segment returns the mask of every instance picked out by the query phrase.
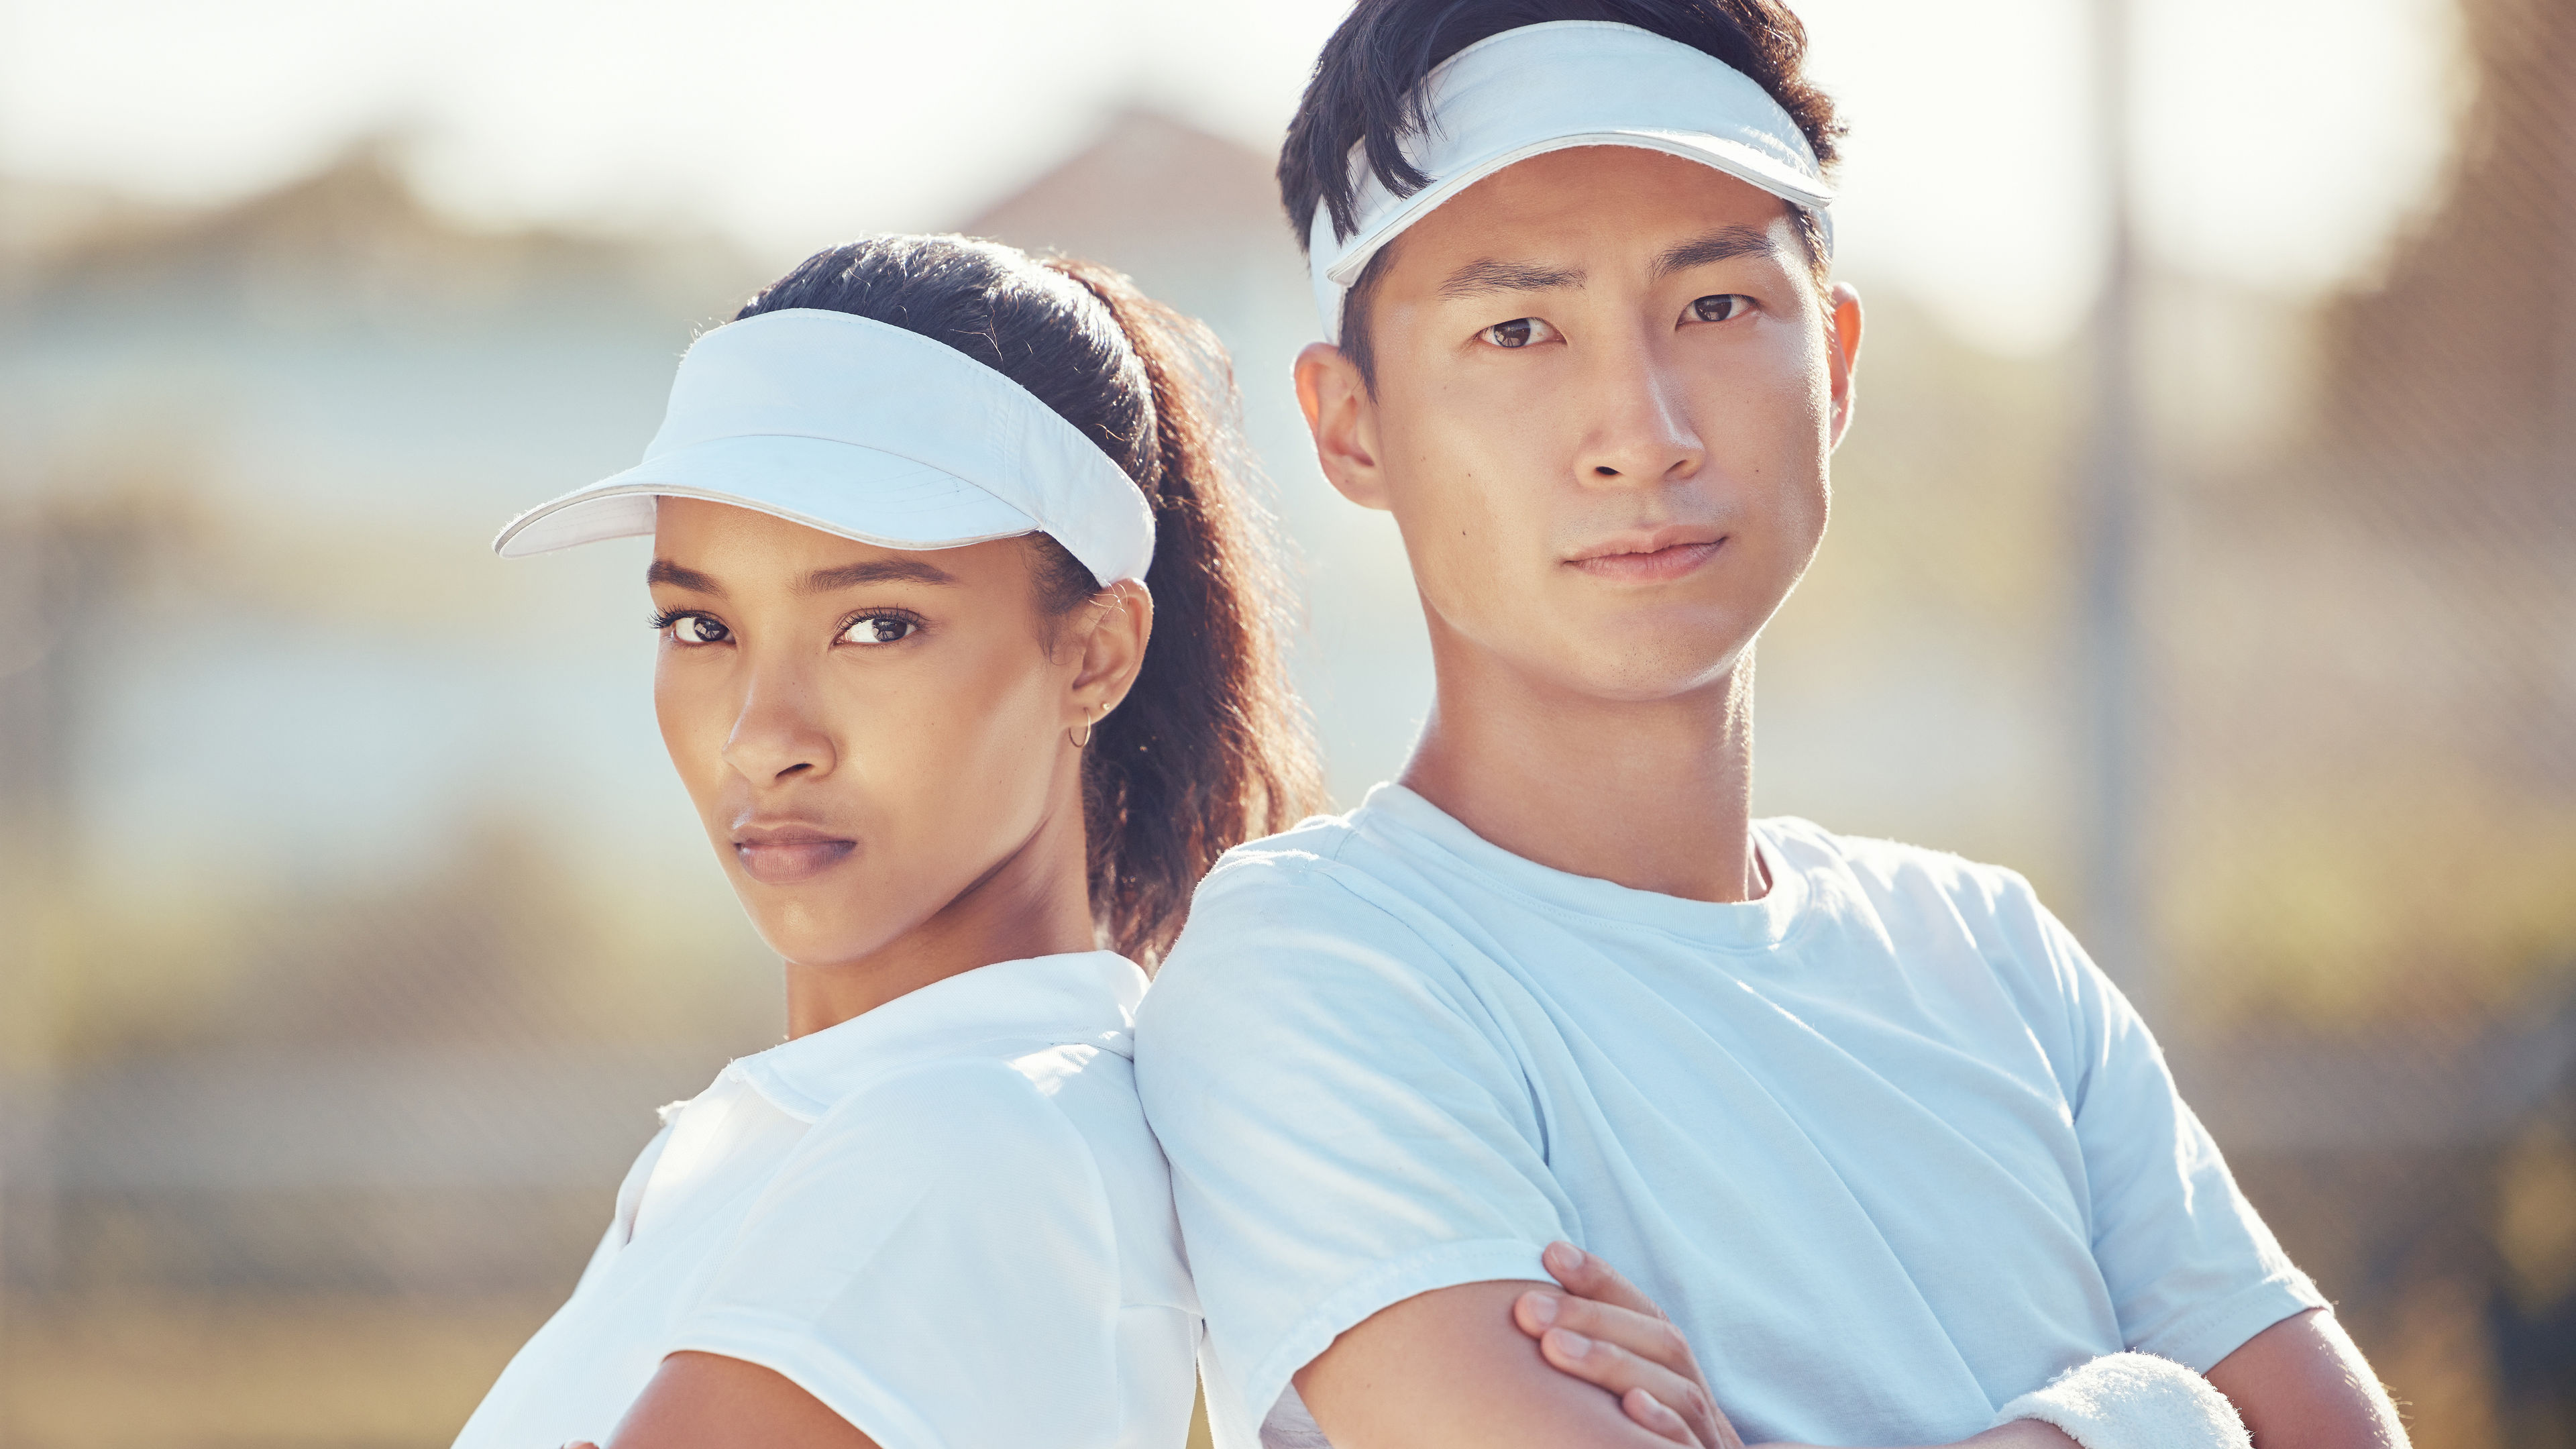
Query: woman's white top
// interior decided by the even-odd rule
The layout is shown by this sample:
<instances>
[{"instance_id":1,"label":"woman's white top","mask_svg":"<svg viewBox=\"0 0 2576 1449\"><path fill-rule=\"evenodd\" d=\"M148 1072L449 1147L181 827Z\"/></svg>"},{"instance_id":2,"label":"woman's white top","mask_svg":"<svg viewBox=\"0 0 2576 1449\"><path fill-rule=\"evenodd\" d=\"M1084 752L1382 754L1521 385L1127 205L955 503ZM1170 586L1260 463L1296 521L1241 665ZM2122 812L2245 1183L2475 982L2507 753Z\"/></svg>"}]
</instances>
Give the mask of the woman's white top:
<instances>
[{"instance_id":1,"label":"woman's white top","mask_svg":"<svg viewBox=\"0 0 2576 1449\"><path fill-rule=\"evenodd\" d=\"M667 1355L688 1349L746 1360L786 1376L888 1449L1174 1449L1183 1443L1193 1400L1198 1311L1179 1243L1164 1160L1142 1117L1132 1079L1130 1026L1147 979L1125 958L1098 951L988 965L930 985L851 1020L729 1064L697 1098L671 1107L619 1190L613 1222L570 1299L516 1356L462 1432L457 1449L552 1449L576 1438L605 1442Z\"/></svg>"}]
</instances>

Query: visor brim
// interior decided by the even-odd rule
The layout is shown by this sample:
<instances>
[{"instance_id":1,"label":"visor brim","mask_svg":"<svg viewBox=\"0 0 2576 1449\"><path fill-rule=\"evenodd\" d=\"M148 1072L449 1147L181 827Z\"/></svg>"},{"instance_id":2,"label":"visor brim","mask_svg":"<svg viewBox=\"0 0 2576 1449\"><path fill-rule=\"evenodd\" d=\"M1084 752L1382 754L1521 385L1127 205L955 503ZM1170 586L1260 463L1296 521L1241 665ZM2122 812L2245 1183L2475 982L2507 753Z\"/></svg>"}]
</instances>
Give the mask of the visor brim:
<instances>
[{"instance_id":1,"label":"visor brim","mask_svg":"<svg viewBox=\"0 0 2576 1449\"><path fill-rule=\"evenodd\" d=\"M493 546L502 557L521 557L613 538L651 535L655 530L657 497L688 497L750 509L828 533L890 549L930 551L1044 531L1030 516L972 483L908 457L831 439L762 433L712 439L654 457L637 466L530 509L503 528Z\"/></svg>"},{"instance_id":2,"label":"visor brim","mask_svg":"<svg viewBox=\"0 0 2576 1449\"><path fill-rule=\"evenodd\" d=\"M1352 286L1370 258L1425 215L1483 179L1524 160L1562 150L1601 146L1650 150L1703 164L1799 207L1821 212L1833 202L1833 190L1820 180L1802 174L1741 141L1704 132L1614 127L1577 131L1515 146L1468 165L1400 201L1361 233L1344 242L1335 260L1325 270L1326 279L1338 287Z\"/></svg>"}]
</instances>

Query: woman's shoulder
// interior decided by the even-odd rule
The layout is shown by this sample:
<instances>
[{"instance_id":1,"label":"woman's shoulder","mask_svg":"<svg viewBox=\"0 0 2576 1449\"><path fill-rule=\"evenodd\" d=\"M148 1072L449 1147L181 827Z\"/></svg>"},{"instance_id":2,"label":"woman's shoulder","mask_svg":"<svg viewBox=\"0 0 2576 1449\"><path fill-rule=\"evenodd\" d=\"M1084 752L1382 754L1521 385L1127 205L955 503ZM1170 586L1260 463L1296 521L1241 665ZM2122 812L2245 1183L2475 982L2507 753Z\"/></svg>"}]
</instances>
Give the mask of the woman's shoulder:
<instances>
[{"instance_id":1,"label":"woman's shoulder","mask_svg":"<svg viewBox=\"0 0 2576 1449\"><path fill-rule=\"evenodd\" d=\"M1141 1134L1143 1121L1127 1056L1098 1044L1002 1042L906 1064L857 1085L811 1125L799 1155L861 1155L940 1174L1028 1173L1048 1166L1078 1174L1101 1158L1133 1156L1130 1126Z\"/></svg>"},{"instance_id":2,"label":"woman's shoulder","mask_svg":"<svg viewBox=\"0 0 2576 1449\"><path fill-rule=\"evenodd\" d=\"M836 1203L843 1216L870 1217L850 1204L872 1200L870 1186L844 1192L848 1185L899 1183L910 1215L929 1212L959 1228L980 1223L995 1232L1037 1233L1111 1252L1120 1263L1124 1297L1137 1302L1191 1302L1178 1253L1166 1160L1143 1115L1128 1056L1098 1043L1018 1044L924 1060L871 1081L814 1123L777 1192Z\"/></svg>"},{"instance_id":3,"label":"woman's shoulder","mask_svg":"<svg viewBox=\"0 0 2576 1449\"><path fill-rule=\"evenodd\" d=\"M1134 1091L1127 1069L1134 1008L1146 979L1132 963L1112 953L1095 951L1000 963L937 980L845 1022L802 1036L735 1064L749 1086L807 1126L800 1153L924 1153L962 1159L972 1143L1091 1137L1114 1126L1124 1104L1132 1116Z\"/></svg>"}]
</instances>

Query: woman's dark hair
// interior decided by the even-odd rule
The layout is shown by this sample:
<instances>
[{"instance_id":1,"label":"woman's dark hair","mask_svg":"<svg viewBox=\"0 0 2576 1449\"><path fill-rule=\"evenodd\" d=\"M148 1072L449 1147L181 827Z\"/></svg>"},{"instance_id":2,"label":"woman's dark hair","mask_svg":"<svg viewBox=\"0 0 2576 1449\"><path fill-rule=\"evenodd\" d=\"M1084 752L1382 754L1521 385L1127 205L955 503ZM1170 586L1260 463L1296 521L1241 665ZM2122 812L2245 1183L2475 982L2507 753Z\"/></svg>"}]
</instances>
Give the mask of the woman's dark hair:
<instances>
[{"instance_id":1,"label":"woman's dark hair","mask_svg":"<svg viewBox=\"0 0 2576 1449\"><path fill-rule=\"evenodd\" d=\"M1422 84L1434 68L1471 44L1508 30L1551 21L1582 20L1624 23L1693 47L1727 64L1759 84L1797 123L1822 166L1833 164L1842 130L1831 99L1803 76L1807 39L1802 23L1782 0L1360 0L1326 43L1286 136L1278 169L1282 198L1301 248L1309 245L1316 209L1328 212L1339 238L1355 232L1355 193L1347 158L1361 146L1377 179L1395 196L1412 195L1431 181L1401 153L1400 140L1424 124ZM1367 301L1388 249L1379 252L1345 295L1341 348L1369 378ZM1821 274L1827 261L1820 223L1810 212L1797 212L1812 266Z\"/></svg>"},{"instance_id":2,"label":"woman's dark hair","mask_svg":"<svg viewBox=\"0 0 2576 1449\"><path fill-rule=\"evenodd\" d=\"M1232 373L1222 347L1205 327L1143 296L1123 274L1088 262L1035 258L1003 244L954 236L877 236L815 254L756 296L736 318L796 307L836 310L904 328L948 345L1011 378L1096 442L1136 483L1153 508L1158 536L1146 580L1156 608L1151 641L1128 699L1098 724L1082 764L1091 902L1102 940L1150 968L1179 930L1196 883L1228 847L1284 828L1321 805L1320 771L1306 722L1286 684L1275 635L1284 597L1264 511L1245 493L1250 460L1238 441ZM1041 610L1058 619L1096 598L1103 584L1054 539L1042 534L1029 538Z\"/></svg>"}]
</instances>

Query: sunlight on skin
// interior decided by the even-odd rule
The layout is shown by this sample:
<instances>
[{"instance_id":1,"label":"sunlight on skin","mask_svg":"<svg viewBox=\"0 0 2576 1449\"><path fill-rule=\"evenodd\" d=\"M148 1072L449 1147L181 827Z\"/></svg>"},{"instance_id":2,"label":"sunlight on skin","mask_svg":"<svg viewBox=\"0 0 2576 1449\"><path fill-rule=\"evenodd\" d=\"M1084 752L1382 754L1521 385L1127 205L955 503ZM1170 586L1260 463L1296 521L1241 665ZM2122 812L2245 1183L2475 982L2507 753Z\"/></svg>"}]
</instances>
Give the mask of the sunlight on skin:
<instances>
[{"instance_id":1,"label":"sunlight on skin","mask_svg":"<svg viewBox=\"0 0 2576 1449\"><path fill-rule=\"evenodd\" d=\"M1338 349L1318 344L1301 355L1295 375L1326 477L1350 500L1395 515L1421 592L1438 679L1437 701L1402 782L1494 844L1543 865L1694 900L1740 900L1759 891L1746 832L1709 826L1749 814L1751 645L1813 558L1827 523L1827 458L1852 417L1862 311L1848 287L1820 295L1784 202L1708 167L1631 147L1558 151L1511 166L1465 190L1399 237L1369 305L1376 392Z\"/></svg>"},{"instance_id":2,"label":"sunlight on skin","mask_svg":"<svg viewBox=\"0 0 2576 1449\"><path fill-rule=\"evenodd\" d=\"M1076 733L1114 709L1132 683L1150 630L1151 602L1140 587L1121 583L1059 622L1037 616L1025 543L1012 539L917 554L884 550L724 504L663 500L652 601L668 625L654 679L655 708L667 748L738 898L766 943L786 961L791 1036L805 1034L975 965L1093 947ZM928 569L912 577L883 576L901 562ZM836 575L868 580L813 589Z\"/></svg>"}]
</instances>

